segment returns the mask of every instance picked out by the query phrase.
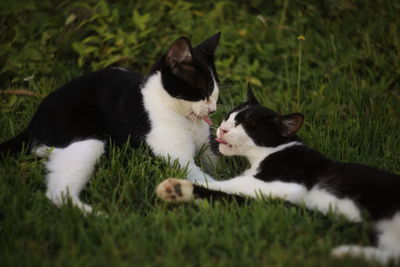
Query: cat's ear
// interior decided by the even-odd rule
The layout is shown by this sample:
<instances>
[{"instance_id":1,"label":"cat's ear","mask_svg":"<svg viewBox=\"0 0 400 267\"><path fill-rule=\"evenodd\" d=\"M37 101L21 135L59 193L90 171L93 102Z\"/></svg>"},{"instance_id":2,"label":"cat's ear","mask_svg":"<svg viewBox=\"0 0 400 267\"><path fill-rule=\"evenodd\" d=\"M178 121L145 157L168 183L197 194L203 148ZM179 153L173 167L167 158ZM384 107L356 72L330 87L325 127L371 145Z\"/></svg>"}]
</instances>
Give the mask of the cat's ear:
<instances>
[{"instance_id":1,"label":"cat's ear","mask_svg":"<svg viewBox=\"0 0 400 267\"><path fill-rule=\"evenodd\" d=\"M249 83L247 85L248 89L247 87L247 102L252 104L256 104L258 105L259 103L255 96Z\"/></svg>"},{"instance_id":2,"label":"cat's ear","mask_svg":"<svg viewBox=\"0 0 400 267\"><path fill-rule=\"evenodd\" d=\"M183 63L193 63L192 48L190 41L185 37L180 37L172 43L166 55L166 60L169 65L173 68Z\"/></svg>"},{"instance_id":3,"label":"cat's ear","mask_svg":"<svg viewBox=\"0 0 400 267\"><path fill-rule=\"evenodd\" d=\"M291 113L293 114L283 115L278 115L275 119L280 125L280 134L285 137L293 137L302 126L304 121L304 115L300 113Z\"/></svg>"},{"instance_id":4,"label":"cat's ear","mask_svg":"<svg viewBox=\"0 0 400 267\"><path fill-rule=\"evenodd\" d=\"M222 32L219 32L205 40L197 46L196 47L195 49L199 50L205 54L205 55L212 56L214 55L220 39L221 33Z\"/></svg>"}]
</instances>

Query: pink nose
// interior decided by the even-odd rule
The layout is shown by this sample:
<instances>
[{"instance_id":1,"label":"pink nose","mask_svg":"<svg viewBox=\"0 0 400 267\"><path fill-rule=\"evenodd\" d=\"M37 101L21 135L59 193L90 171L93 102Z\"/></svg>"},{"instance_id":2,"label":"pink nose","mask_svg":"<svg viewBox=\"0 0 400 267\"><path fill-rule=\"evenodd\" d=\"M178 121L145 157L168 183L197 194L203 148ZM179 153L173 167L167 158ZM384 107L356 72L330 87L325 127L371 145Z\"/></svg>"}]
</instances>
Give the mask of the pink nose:
<instances>
[{"instance_id":1,"label":"pink nose","mask_svg":"<svg viewBox=\"0 0 400 267\"><path fill-rule=\"evenodd\" d=\"M219 128L221 136L221 137L229 131L225 128L221 127Z\"/></svg>"},{"instance_id":2,"label":"pink nose","mask_svg":"<svg viewBox=\"0 0 400 267\"><path fill-rule=\"evenodd\" d=\"M215 112L217 110L213 109L209 109L209 114L211 114Z\"/></svg>"}]
</instances>

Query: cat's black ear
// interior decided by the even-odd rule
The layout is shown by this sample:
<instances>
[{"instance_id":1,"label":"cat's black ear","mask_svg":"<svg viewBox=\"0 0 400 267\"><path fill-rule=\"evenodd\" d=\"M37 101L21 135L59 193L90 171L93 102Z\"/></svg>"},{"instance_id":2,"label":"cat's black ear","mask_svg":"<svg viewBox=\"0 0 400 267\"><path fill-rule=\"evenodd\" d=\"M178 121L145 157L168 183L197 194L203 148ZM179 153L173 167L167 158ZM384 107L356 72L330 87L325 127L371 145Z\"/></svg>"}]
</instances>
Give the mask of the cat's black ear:
<instances>
[{"instance_id":1,"label":"cat's black ear","mask_svg":"<svg viewBox=\"0 0 400 267\"><path fill-rule=\"evenodd\" d=\"M190 41L185 37L180 37L172 43L167 53L166 58L167 63L172 67L174 67L183 63L190 63L193 61L192 52L192 47Z\"/></svg>"},{"instance_id":2,"label":"cat's black ear","mask_svg":"<svg viewBox=\"0 0 400 267\"><path fill-rule=\"evenodd\" d=\"M293 137L302 126L304 121L304 115L300 113L292 113L292 114L277 116L276 118L277 122L281 125L281 135L285 137Z\"/></svg>"},{"instance_id":3,"label":"cat's black ear","mask_svg":"<svg viewBox=\"0 0 400 267\"><path fill-rule=\"evenodd\" d=\"M196 47L195 49L197 49L209 56L213 56L220 40L221 32L219 32L205 40L197 46Z\"/></svg>"},{"instance_id":4,"label":"cat's black ear","mask_svg":"<svg viewBox=\"0 0 400 267\"><path fill-rule=\"evenodd\" d=\"M259 104L259 103L255 96L249 83L247 85L248 89L247 90L247 102L253 104Z\"/></svg>"}]
</instances>

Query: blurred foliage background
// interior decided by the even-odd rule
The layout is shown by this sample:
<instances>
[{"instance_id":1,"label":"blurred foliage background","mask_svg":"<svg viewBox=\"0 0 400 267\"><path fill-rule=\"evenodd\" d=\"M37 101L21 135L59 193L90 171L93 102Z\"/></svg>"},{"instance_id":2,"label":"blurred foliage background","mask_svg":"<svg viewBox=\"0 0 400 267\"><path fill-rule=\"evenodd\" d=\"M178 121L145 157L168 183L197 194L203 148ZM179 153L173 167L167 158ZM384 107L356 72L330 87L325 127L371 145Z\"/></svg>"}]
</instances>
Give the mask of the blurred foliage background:
<instances>
[{"instance_id":1,"label":"blurred foliage background","mask_svg":"<svg viewBox=\"0 0 400 267\"><path fill-rule=\"evenodd\" d=\"M399 80L399 25L398 21L399 1L372 1L331 0L313 1L270 1L252 0L244 2L238 1L104 1L11 1L5 0L0 3L1 29L0 69L2 87L19 83L26 77L33 75L38 78L76 69L83 72L113 65L124 65L145 73L173 39L183 35L190 37L195 43L220 30L223 36L218 54L218 67L223 79L243 83L245 79L256 85L265 85L277 81L288 81L283 69L292 72L291 66L297 64L299 42L297 38L301 34L307 39L303 43L303 70L301 80L312 81L316 78L336 77L350 69L366 77L371 72L386 73L382 80L392 89Z\"/></svg>"}]
</instances>

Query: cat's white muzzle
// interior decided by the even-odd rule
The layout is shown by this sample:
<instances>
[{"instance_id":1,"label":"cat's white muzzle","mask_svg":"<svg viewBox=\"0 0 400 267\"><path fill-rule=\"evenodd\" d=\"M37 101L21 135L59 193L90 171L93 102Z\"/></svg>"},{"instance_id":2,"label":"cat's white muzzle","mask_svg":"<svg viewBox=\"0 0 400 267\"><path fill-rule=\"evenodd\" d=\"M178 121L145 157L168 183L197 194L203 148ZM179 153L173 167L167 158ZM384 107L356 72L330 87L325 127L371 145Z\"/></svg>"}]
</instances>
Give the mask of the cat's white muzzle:
<instances>
[{"instance_id":1,"label":"cat's white muzzle","mask_svg":"<svg viewBox=\"0 0 400 267\"><path fill-rule=\"evenodd\" d=\"M219 128L217 130L217 138L215 139L219 144L219 150L223 155L232 156L230 155L235 155L234 150L234 146L231 144L229 142L224 134L224 131Z\"/></svg>"}]
</instances>

